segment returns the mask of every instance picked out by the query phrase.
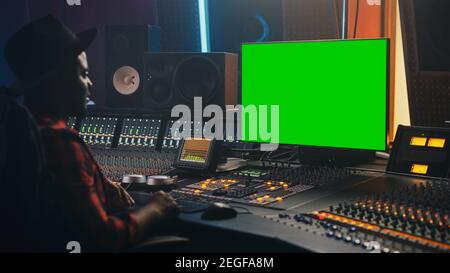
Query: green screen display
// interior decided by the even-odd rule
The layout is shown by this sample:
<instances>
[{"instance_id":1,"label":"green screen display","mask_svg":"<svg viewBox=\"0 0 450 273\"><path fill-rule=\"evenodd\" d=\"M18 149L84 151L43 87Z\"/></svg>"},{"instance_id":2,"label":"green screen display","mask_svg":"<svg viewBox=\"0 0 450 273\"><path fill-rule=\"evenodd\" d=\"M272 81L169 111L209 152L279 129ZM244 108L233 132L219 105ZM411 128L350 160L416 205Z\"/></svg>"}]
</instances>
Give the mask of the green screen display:
<instances>
[{"instance_id":1,"label":"green screen display","mask_svg":"<svg viewBox=\"0 0 450 273\"><path fill-rule=\"evenodd\" d=\"M245 110L249 105L257 106L258 120L263 114L271 118L270 106L279 105L279 141L275 141L271 138L263 137L258 133L256 139L252 139L250 130L255 130L251 122L256 120L254 116L243 113L242 137L243 141L276 142L283 144L369 150L385 150L387 138L387 78L388 42L385 38L375 40L348 40L300 42L258 43L242 45L242 104ZM264 127L268 133L273 129L269 122ZM269 106L269 110L262 112L259 107L263 105ZM257 127L259 131L262 125L258 123Z\"/></svg>"}]
</instances>

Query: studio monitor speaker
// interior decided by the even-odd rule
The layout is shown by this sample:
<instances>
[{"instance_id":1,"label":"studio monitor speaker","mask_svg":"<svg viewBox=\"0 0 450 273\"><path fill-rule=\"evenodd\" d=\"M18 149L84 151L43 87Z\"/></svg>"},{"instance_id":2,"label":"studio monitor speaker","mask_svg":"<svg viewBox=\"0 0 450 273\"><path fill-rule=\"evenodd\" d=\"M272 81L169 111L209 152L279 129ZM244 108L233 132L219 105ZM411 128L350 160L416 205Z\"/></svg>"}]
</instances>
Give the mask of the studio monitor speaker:
<instances>
[{"instance_id":1,"label":"studio monitor speaker","mask_svg":"<svg viewBox=\"0 0 450 273\"><path fill-rule=\"evenodd\" d=\"M201 97L203 102L203 106L214 104L222 106L237 104L237 70L238 60L237 55L228 53L183 53L146 53L144 59L144 70L142 106L147 109L163 114L165 113L170 114L172 107L178 104L182 104L193 107L194 97Z\"/></svg>"},{"instance_id":2,"label":"studio monitor speaker","mask_svg":"<svg viewBox=\"0 0 450 273\"><path fill-rule=\"evenodd\" d=\"M160 31L159 27L151 26L107 26L105 29L105 52L106 96L106 105L110 107L131 108L140 107L143 87L142 85L143 65L142 61L144 52L151 51L159 51L160 43Z\"/></svg>"}]
</instances>

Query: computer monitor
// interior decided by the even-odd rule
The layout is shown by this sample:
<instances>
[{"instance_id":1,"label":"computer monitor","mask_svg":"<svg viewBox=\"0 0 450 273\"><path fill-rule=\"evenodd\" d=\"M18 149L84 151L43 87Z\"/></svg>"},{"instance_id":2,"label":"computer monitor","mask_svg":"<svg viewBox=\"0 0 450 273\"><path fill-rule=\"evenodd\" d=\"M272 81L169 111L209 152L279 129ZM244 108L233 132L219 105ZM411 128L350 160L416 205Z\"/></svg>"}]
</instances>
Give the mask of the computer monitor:
<instances>
[{"instance_id":1,"label":"computer monitor","mask_svg":"<svg viewBox=\"0 0 450 273\"><path fill-rule=\"evenodd\" d=\"M387 147L388 107L388 81L389 39L368 39L366 40L340 40L256 43L247 43L242 45L242 104L244 109L252 104L258 107L262 105L279 105L279 144L299 145L309 147L320 147L376 151L385 151ZM259 142L274 142L270 139L262 139L260 135L255 139L251 139L249 132L251 120L256 120L243 111L242 137L244 141ZM270 118L270 109L266 115Z\"/></svg>"}]
</instances>

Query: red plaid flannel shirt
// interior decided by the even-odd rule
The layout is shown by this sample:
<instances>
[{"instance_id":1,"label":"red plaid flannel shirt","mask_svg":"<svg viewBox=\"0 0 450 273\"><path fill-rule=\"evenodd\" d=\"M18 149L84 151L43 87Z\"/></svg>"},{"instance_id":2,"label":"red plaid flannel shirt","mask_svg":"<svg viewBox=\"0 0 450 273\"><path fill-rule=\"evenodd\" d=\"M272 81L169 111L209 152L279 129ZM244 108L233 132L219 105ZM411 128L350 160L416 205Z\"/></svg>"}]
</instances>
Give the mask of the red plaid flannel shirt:
<instances>
[{"instance_id":1,"label":"red plaid flannel shirt","mask_svg":"<svg viewBox=\"0 0 450 273\"><path fill-rule=\"evenodd\" d=\"M113 211L114 206L113 201L107 193L111 183L102 173L92 154L90 149L78 135L77 131L69 128L63 119L56 120L49 118L41 118L38 122L46 155L48 167L53 177L50 189L50 197L64 219L61 219L69 234L81 238L66 238L70 240L80 240L89 244L89 248L95 249L112 250L122 249L134 241L136 233L136 222L133 214L127 211L117 213Z\"/></svg>"}]
</instances>

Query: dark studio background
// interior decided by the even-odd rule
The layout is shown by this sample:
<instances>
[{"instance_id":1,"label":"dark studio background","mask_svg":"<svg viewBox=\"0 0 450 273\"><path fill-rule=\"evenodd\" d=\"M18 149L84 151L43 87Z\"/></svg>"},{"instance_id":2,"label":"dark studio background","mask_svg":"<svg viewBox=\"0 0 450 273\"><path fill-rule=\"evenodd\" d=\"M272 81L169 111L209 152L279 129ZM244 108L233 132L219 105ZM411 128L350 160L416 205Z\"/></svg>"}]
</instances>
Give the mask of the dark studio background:
<instances>
[{"instance_id":1,"label":"dark studio background","mask_svg":"<svg viewBox=\"0 0 450 273\"><path fill-rule=\"evenodd\" d=\"M82 6L69 6L65 0L15 0L4 2L0 12L0 47L2 51L7 40L17 29L31 20L36 19L48 14L51 14L58 17L70 28L76 33L92 27L97 27L99 32L96 39L87 51L90 68L91 77L94 83L93 92L93 100L100 105L104 104L105 98L104 90L105 82L104 72L105 68L104 43L104 26L109 25L138 25L155 24L156 16L156 0L135 0L131 1L115 0L106 0L82 1ZM2 55L0 59L0 85L9 85L14 79L14 77L9 69Z\"/></svg>"},{"instance_id":2,"label":"dark studio background","mask_svg":"<svg viewBox=\"0 0 450 273\"><path fill-rule=\"evenodd\" d=\"M176 51L195 52L201 51L198 6L198 0L135 0L131 1L119 0L81 0L81 5L68 5L66 0L19 0L5 2L0 10L0 47L2 51L7 40L18 28L30 21L48 14L54 15L62 20L68 27L77 32L96 26L99 32L97 38L87 51L90 68L90 74L94 84L92 98L98 106L104 106L106 102L106 93L109 89L105 85L105 52L105 26L120 25L155 25L161 27L161 35L160 39L161 51L172 52ZM218 52L230 52L239 53L239 43L243 41L254 41L258 36L260 31L254 15L262 15L267 21L270 28L270 35L263 41L332 39L339 38L340 20L342 16L339 12L342 8L341 1L327 0L249 0L243 1L209 0L209 51ZM15 80L2 55L0 59L0 85L9 85Z\"/></svg>"}]
</instances>

